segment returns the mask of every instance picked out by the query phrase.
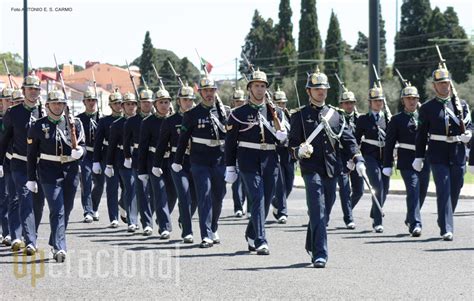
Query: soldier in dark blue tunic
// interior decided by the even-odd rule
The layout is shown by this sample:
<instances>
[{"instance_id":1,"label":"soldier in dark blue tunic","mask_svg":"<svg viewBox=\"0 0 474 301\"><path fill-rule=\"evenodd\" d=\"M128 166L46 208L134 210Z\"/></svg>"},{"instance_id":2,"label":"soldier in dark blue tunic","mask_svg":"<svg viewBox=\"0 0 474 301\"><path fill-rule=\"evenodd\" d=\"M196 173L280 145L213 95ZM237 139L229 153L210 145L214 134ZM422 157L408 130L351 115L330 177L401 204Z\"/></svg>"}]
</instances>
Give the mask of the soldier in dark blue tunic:
<instances>
[{"instance_id":1,"label":"soldier in dark blue tunic","mask_svg":"<svg viewBox=\"0 0 474 301\"><path fill-rule=\"evenodd\" d=\"M171 166L174 172L180 172L183 168L185 154L190 142L191 144L190 156L191 170L195 186L198 203L200 230L202 241L199 247L207 248L221 242L218 233L218 220L221 213L223 200L226 190L224 178L225 173L224 156L225 127L227 116L227 111L220 103L216 105L216 97L217 87L213 79L207 75L201 78L199 88L200 94L203 99L201 103L184 114L176 153L174 158L174 162Z\"/></svg>"},{"instance_id":2,"label":"soldier in dark blue tunic","mask_svg":"<svg viewBox=\"0 0 474 301\"><path fill-rule=\"evenodd\" d=\"M118 171L123 187L123 193L124 205L127 215L128 231L134 233L138 228L138 212L136 196L134 186L134 180L131 168L124 165L125 162L123 141L124 135L124 125L127 119L136 115L137 105L137 101L135 95L129 92L124 94L122 105L124 115L115 120L110 127L109 142L106 159L106 167L103 173L109 178L113 178ZM113 227L115 227L119 224L111 225Z\"/></svg>"},{"instance_id":3,"label":"soldier in dark blue tunic","mask_svg":"<svg viewBox=\"0 0 474 301\"><path fill-rule=\"evenodd\" d=\"M276 187L275 196L272 201L273 208L273 216L277 219L278 223L283 224L287 222L288 213L287 200L292 190L295 174L295 164L296 160L292 158L288 150L288 140L285 144L277 145L277 151L279 159L279 172ZM273 100L283 112L282 117L282 125L288 133L290 130L290 112L287 110L286 105L288 101L285 92L280 90L279 86L273 95Z\"/></svg>"},{"instance_id":4,"label":"soldier in dark blue tunic","mask_svg":"<svg viewBox=\"0 0 474 301\"><path fill-rule=\"evenodd\" d=\"M236 169L238 176L237 180L231 186L232 190L232 194L234 205L234 213L236 217L242 217L246 212L244 205L246 198L246 193L244 187L242 178L239 171L238 165L237 164ZM232 111L239 107L243 105L247 102L244 91L240 88L236 88L233 93L231 101L232 107ZM247 197L247 208L250 208L248 201Z\"/></svg>"},{"instance_id":5,"label":"soldier in dark blue tunic","mask_svg":"<svg viewBox=\"0 0 474 301\"><path fill-rule=\"evenodd\" d=\"M109 144L110 128L113 123L114 122L122 117L122 96L117 89L109 95L109 105L112 111L112 114L100 118L98 122L94 144L93 161L92 169L93 173L103 178L103 171L106 164L106 160ZM110 177L105 177L107 204L110 227L114 228L118 227L119 203L123 201L124 188L121 184L118 173L113 175ZM119 202L119 184L122 188L121 196Z\"/></svg>"},{"instance_id":6,"label":"soldier in dark blue tunic","mask_svg":"<svg viewBox=\"0 0 474 301\"><path fill-rule=\"evenodd\" d=\"M405 223L408 227L409 233L414 237L420 237L422 229L421 215L420 211L427 194L430 176L430 171L429 164L425 163L421 172L413 170L412 163L415 158L415 139L419 124L418 115L419 96L417 88L409 85L402 90L401 95L403 107L403 111L393 116L388 125L384 157L384 163L383 174L389 177L392 175L392 169L394 158L393 154L397 144L397 167L400 171L406 188L406 197L407 213Z\"/></svg>"},{"instance_id":7,"label":"soldier in dark blue tunic","mask_svg":"<svg viewBox=\"0 0 474 301\"><path fill-rule=\"evenodd\" d=\"M229 117L228 121L225 151L226 157L226 181L231 184L237 180L236 166L238 161L239 170L251 205L251 216L245 234L249 251L257 251L257 255L269 255L270 253L264 227L269 208L275 193L275 187L278 174L278 155L276 151L276 144L285 142L287 138L287 132L285 128L280 128L280 120L276 121L277 116L276 109L265 103L265 99L268 86L267 75L258 69L252 73L251 78L247 84L250 98L248 103L234 110Z\"/></svg>"},{"instance_id":8,"label":"soldier in dark blue tunic","mask_svg":"<svg viewBox=\"0 0 474 301\"><path fill-rule=\"evenodd\" d=\"M146 87L139 95L140 99L138 104L140 108L139 113L134 116L127 119L124 124L123 150L125 158L123 164L127 168L131 168L133 179L133 188L135 192L138 210L140 214L140 219L144 230L143 234L149 237L152 233L152 228L153 224L152 217L153 214L152 209L151 188L148 184L148 179L141 178L146 181L139 180L139 162L138 158L140 134L141 130L141 125L144 119L152 116L152 112L153 92Z\"/></svg>"},{"instance_id":9,"label":"soldier in dark blue tunic","mask_svg":"<svg viewBox=\"0 0 474 301\"><path fill-rule=\"evenodd\" d=\"M386 131L389 119L383 108L384 104L383 99L385 98L383 90L374 83L374 87L369 90L369 113L360 116L357 120L355 136L359 144L367 166L367 173L370 184L375 191L375 195L381 206L384 205L389 189L389 178L382 173ZM384 231L383 224L383 218L382 213L375 204L375 200L372 200L372 206L370 216L373 220L372 226L376 233L381 233ZM353 202L353 209L357 203Z\"/></svg>"},{"instance_id":10,"label":"soldier in dark blue tunic","mask_svg":"<svg viewBox=\"0 0 474 301\"><path fill-rule=\"evenodd\" d=\"M362 197L364 187L363 178L358 175L356 171L351 171L347 166L347 162L351 159L343 151L342 156L343 161L341 173L338 178L339 194L343 215L343 219L348 229L355 229L356 225L352 213L352 207L355 206ZM348 91L344 91L339 102L340 108L340 112L344 117L347 125L353 134L355 134L356 124L359 115L356 109L356 99L353 92L346 90Z\"/></svg>"},{"instance_id":11,"label":"soldier in dark blue tunic","mask_svg":"<svg viewBox=\"0 0 474 301\"><path fill-rule=\"evenodd\" d=\"M152 173L152 181L156 181L153 187L159 188L157 196L163 206L162 213L166 216L164 221L170 220L166 214L171 212L175 202L172 198L174 197L173 190L169 182L170 175L178 197L179 219L180 227L182 230L181 236L184 243L194 243L191 219L197 208L197 203L196 194L193 177L191 175L189 153L189 149L186 149L182 164L183 169L177 172L171 171L171 165L175 157L183 116L183 114L194 107L194 90L186 84L178 90L177 101L178 111L174 114L162 120L158 141L156 145L156 152L154 155ZM166 90L160 90L156 97L160 107L165 106L166 102L170 97ZM164 204L167 198L169 205ZM166 155L169 151L169 157Z\"/></svg>"},{"instance_id":12,"label":"soldier in dark blue tunic","mask_svg":"<svg viewBox=\"0 0 474 301\"><path fill-rule=\"evenodd\" d=\"M53 257L58 262L63 262L66 257L66 231L70 214L72 210L75 196L79 182L79 162L85 151L84 132L81 121L65 114L65 109L67 105L64 93L53 89L48 95L46 106L48 110L47 116L37 120L30 128L28 134L27 163L28 179L26 186L33 193L38 193L38 180L42 187L49 207L51 232L48 244L52 247Z\"/></svg>"},{"instance_id":13,"label":"soldier in dark blue tunic","mask_svg":"<svg viewBox=\"0 0 474 301\"><path fill-rule=\"evenodd\" d=\"M416 143L415 158L412 164L413 168L419 172L423 169L425 155L430 165L436 187L438 218L438 224L442 238L447 241L453 240L454 227L453 222L453 216L464 181L464 177L466 162L466 146L472 138L472 128L470 112L467 103L463 100L457 98L452 86L450 72L441 65L433 73L433 86L436 93L436 97L423 103L419 111L419 129L416 136Z\"/></svg>"},{"instance_id":14,"label":"soldier in dark blue tunic","mask_svg":"<svg viewBox=\"0 0 474 301\"><path fill-rule=\"evenodd\" d=\"M89 223L99 220L99 216L98 209L101 197L104 189L105 179L104 175L102 173L96 174L92 172L94 145L96 137L97 129L100 116L97 107L97 96L89 90L86 90L83 97L83 102L85 106L85 111L77 116L81 121L85 132L86 153L81 161L81 198L84 215L84 222Z\"/></svg>"},{"instance_id":15,"label":"soldier in dark blue tunic","mask_svg":"<svg viewBox=\"0 0 474 301\"><path fill-rule=\"evenodd\" d=\"M356 141L350 129L346 126L344 117L334 108L325 104L329 83L326 75L320 72L318 67L314 73L309 74L306 86L306 90L309 97L309 104L298 109L291 117L291 130L289 138L289 147L293 158L299 160L302 176L305 182L307 206L308 206L309 221L306 240L306 250L310 254L313 265L317 268L324 268L328 259L327 236L326 226L328 217L325 208L326 204L333 204L335 199L337 178L341 171L340 143L343 150L350 155L360 176L365 173L364 159L359 152Z\"/></svg>"},{"instance_id":16,"label":"soldier in dark blue tunic","mask_svg":"<svg viewBox=\"0 0 474 301\"><path fill-rule=\"evenodd\" d=\"M15 185L15 196L9 199L10 202L8 206L10 231L12 242L12 251L19 251L22 246L22 235L25 241L27 254L31 255L35 254L37 246L36 240L38 228L41 220L44 204L44 195L40 186L37 193L33 193L27 188L26 184L28 180L27 169L27 140L28 130L32 122L45 115L42 109L40 94L41 90L40 84L40 80L36 75L32 74L26 77L22 87L23 93L25 97L23 104L11 107L6 113L3 119L4 134L0 143L0 166L2 166L8 150L11 145L11 150L10 169L12 178ZM21 94L17 96L21 98Z\"/></svg>"}]
</instances>

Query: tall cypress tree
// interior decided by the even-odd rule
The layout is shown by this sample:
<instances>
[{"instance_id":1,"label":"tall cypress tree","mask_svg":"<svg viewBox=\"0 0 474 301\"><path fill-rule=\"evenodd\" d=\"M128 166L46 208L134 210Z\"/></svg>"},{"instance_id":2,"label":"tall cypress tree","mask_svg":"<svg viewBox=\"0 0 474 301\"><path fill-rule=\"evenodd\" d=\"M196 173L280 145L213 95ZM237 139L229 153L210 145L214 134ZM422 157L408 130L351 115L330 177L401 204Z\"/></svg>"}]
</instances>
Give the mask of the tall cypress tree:
<instances>
[{"instance_id":1,"label":"tall cypress tree","mask_svg":"<svg viewBox=\"0 0 474 301\"><path fill-rule=\"evenodd\" d=\"M431 68L434 62L432 53L432 49L426 49L426 45L429 45L428 26L431 14L431 9L429 0L413 0L404 2L401 7L401 18L400 29L395 39L395 58L394 67L398 68L405 78L418 88L422 100L426 97L425 86L425 79L429 76Z\"/></svg>"},{"instance_id":2,"label":"tall cypress tree","mask_svg":"<svg viewBox=\"0 0 474 301\"><path fill-rule=\"evenodd\" d=\"M382 77L385 73L385 69L387 65L387 60L386 41L386 37L385 22L382 16L381 2L379 2L379 30L380 50L380 59L379 57L380 71Z\"/></svg>"},{"instance_id":3,"label":"tall cypress tree","mask_svg":"<svg viewBox=\"0 0 474 301\"><path fill-rule=\"evenodd\" d=\"M332 11L329 25L327 33L327 37L325 43L325 53L324 72L328 77L331 88L328 92L327 103L334 105L338 104L340 93L338 82L334 74L337 73L344 78L343 71L344 73L344 44L342 40L339 22L334 12Z\"/></svg>"},{"instance_id":4,"label":"tall cypress tree","mask_svg":"<svg viewBox=\"0 0 474 301\"><path fill-rule=\"evenodd\" d=\"M142 48L142 54L141 54L139 66L142 77L146 79L148 84L151 85L150 80L150 79L155 77L151 75L154 73L153 69L152 64L155 60L155 50L152 43L150 36L150 32L148 30L145 35L145 39ZM143 85L143 80L141 80L141 84Z\"/></svg>"},{"instance_id":5,"label":"tall cypress tree","mask_svg":"<svg viewBox=\"0 0 474 301\"><path fill-rule=\"evenodd\" d=\"M358 39L356 44L353 49L351 59L356 62L366 65L367 65L368 53L368 37L363 33L359 31L358 34Z\"/></svg>"},{"instance_id":6,"label":"tall cypress tree","mask_svg":"<svg viewBox=\"0 0 474 301\"><path fill-rule=\"evenodd\" d=\"M301 98L306 98L305 85L307 77L307 72L313 72L317 63L315 62L304 62L300 60L319 60L321 57L321 38L317 23L316 0L301 0L301 15L299 23L298 54L298 66L297 71L298 91Z\"/></svg>"},{"instance_id":7,"label":"tall cypress tree","mask_svg":"<svg viewBox=\"0 0 474 301\"><path fill-rule=\"evenodd\" d=\"M277 49L276 54L277 58L275 63L276 67L276 71L280 73L280 79L292 73L292 69L294 65L294 62L290 61L296 59L296 52L293 35L292 33L293 29L293 25L291 21L292 13L290 5L290 0L281 0L279 8L279 22L276 27L277 37Z\"/></svg>"}]
</instances>

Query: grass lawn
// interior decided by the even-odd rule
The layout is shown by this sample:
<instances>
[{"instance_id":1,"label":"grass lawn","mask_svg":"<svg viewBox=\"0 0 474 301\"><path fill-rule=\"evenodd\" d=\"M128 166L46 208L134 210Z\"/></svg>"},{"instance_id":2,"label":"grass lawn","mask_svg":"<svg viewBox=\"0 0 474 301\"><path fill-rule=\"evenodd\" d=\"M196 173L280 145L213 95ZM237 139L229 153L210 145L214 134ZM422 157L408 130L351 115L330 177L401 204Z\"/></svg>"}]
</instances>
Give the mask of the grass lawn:
<instances>
[{"instance_id":1,"label":"grass lawn","mask_svg":"<svg viewBox=\"0 0 474 301\"><path fill-rule=\"evenodd\" d=\"M466 172L466 173L464 176L464 183L467 184L474 184L474 175L468 172ZM401 175L399 170L394 170L394 172L392 176L391 175L391 179L402 180ZM299 176L301 176L301 173L299 167L296 170L295 174ZM432 180L432 175L431 177L431 182Z\"/></svg>"}]
</instances>

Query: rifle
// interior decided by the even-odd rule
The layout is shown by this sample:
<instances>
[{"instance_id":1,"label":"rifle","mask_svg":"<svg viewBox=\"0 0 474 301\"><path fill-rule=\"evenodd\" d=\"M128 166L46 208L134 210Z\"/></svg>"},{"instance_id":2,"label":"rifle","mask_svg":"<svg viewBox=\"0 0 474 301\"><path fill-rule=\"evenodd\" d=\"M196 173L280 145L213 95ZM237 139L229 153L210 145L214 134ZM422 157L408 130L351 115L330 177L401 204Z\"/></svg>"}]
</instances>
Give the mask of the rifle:
<instances>
[{"instance_id":1,"label":"rifle","mask_svg":"<svg viewBox=\"0 0 474 301\"><path fill-rule=\"evenodd\" d=\"M457 91L454 86L452 80L449 80L452 93L454 99L453 104L456 109L459 113L460 125L461 132L464 133L466 132L464 121L464 114L461 101L460 100L458 96ZM445 69L448 70L446 66L446 61L442 56L441 52L438 45L436 43L436 47L440 61L440 65Z\"/></svg>"},{"instance_id":2,"label":"rifle","mask_svg":"<svg viewBox=\"0 0 474 301\"><path fill-rule=\"evenodd\" d=\"M157 77L157 78L159 81L161 89L165 89L164 86L163 81L162 83L162 78L159 74L153 62L152 65L152 66Z\"/></svg>"},{"instance_id":3,"label":"rifle","mask_svg":"<svg viewBox=\"0 0 474 301\"><path fill-rule=\"evenodd\" d=\"M68 100L67 96L64 82L62 72L57 62L55 54L53 54L56 66L56 68L58 75L60 79L62 91L64 95L66 102L65 114L66 116L66 123L70 131L71 141L71 148L76 150L77 146L77 140L75 124L74 118L71 113L67 102Z\"/></svg>"},{"instance_id":4,"label":"rifle","mask_svg":"<svg viewBox=\"0 0 474 301\"><path fill-rule=\"evenodd\" d=\"M181 88L182 87L184 86L184 85L180 76L181 75L177 73L172 64L170 60L168 60L168 63L174 75L178 81L178 82Z\"/></svg>"},{"instance_id":5,"label":"rifle","mask_svg":"<svg viewBox=\"0 0 474 301\"><path fill-rule=\"evenodd\" d=\"M99 95L98 97L97 85L95 77L95 74L93 70L92 72L93 82L94 88L94 92L97 99L98 99ZM100 106L99 105L99 104L98 102L97 108L98 118L100 115L100 107L101 105L102 107L102 99L100 99Z\"/></svg>"},{"instance_id":6,"label":"rifle","mask_svg":"<svg viewBox=\"0 0 474 301\"><path fill-rule=\"evenodd\" d=\"M10 72L7 64L5 59L3 59L4 65L7 72L7 75L9 80L10 88L14 89L13 83L12 76Z\"/></svg>"},{"instance_id":7,"label":"rifle","mask_svg":"<svg viewBox=\"0 0 474 301\"><path fill-rule=\"evenodd\" d=\"M139 99L139 95L136 85L134 81L134 76L132 75L127 59L126 62L127 67L131 82L132 82L132 85L137 98L137 102Z\"/></svg>"},{"instance_id":8,"label":"rifle","mask_svg":"<svg viewBox=\"0 0 474 301\"><path fill-rule=\"evenodd\" d=\"M294 85L297 99L299 109L301 106L300 99L299 95L296 81L294 81ZM307 138L305 130L304 122L302 113L300 112L301 121L304 137L306 142Z\"/></svg>"},{"instance_id":9,"label":"rifle","mask_svg":"<svg viewBox=\"0 0 474 301\"><path fill-rule=\"evenodd\" d=\"M391 119L392 115L389 108L385 97L383 99L384 107L384 111L389 121ZM379 88L382 88L382 85L381 80L378 74L377 70L375 66L375 64L373 64L374 75L375 75L377 83L378 83Z\"/></svg>"},{"instance_id":10,"label":"rifle","mask_svg":"<svg viewBox=\"0 0 474 301\"><path fill-rule=\"evenodd\" d=\"M272 96L267 89L265 93L267 100L267 107L270 112L271 112L273 121L274 122L274 126L277 131L281 131L282 129L281 123L277 115L276 108L276 107L272 100ZM242 55L244 59L247 64L249 69L252 73L256 71L246 56L244 52L242 52Z\"/></svg>"},{"instance_id":11,"label":"rifle","mask_svg":"<svg viewBox=\"0 0 474 301\"><path fill-rule=\"evenodd\" d=\"M408 85L408 81L404 78L403 77L398 69L399 68L395 68L395 70L399 78L402 83L403 87L407 87Z\"/></svg>"},{"instance_id":12,"label":"rifle","mask_svg":"<svg viewBox=\"0 0 474 301\"><path fill-rule=\"evenodd\" d=\"M218 94L216 90L216 92L215 94L217 111L220 116L223 120L225 120L227 119L223 103ZM200 62L201 68L204 72L206 77L210 76L205 67L206 66L202 64L202 60L196 48L195 50L198 56Z\"/></svg>"}]
</instances>

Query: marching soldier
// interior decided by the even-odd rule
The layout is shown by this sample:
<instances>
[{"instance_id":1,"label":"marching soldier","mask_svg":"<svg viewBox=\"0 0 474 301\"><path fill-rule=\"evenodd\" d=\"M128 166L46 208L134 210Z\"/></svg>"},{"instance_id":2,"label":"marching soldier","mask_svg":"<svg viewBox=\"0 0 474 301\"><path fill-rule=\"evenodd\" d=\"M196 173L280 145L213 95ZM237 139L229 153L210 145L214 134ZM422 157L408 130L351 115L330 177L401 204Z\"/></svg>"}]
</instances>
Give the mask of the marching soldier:
<instances>
[{"instance_id":1,"label":"marching soldier","mask_svg":"<svg viewBox=\"0 0 474 301\"><path fill-rule=\"evenodd\" d=\"M385 176L390 177L392 174L392 167L394 159L393 155L396 143L398 143L397 158L397 167L400 171L406 187L406 195L407 213L405 222L408 226L409 233L414 237L421 236L422 226L420 211L427 193L428 189L430 174L429 163L424 164L423 169L419 173L412 168L412 163L415 158L415 139L419 124L418 117L419 94L417 88L409 85L402 89L401 97L402 96L403 111L393 116L388 125L384 157L384 167L382 171Z\"/></svg>"},{"instance_id":2,"label":"marching soldier","mask_svg":"<svg viewBox=\"0 0 474 301\"><path fill-rule=\"evenodd\" d=\"M279 169L276 187L275 196L272 201L273 208L273 214L279 223L284 224L287 222L288 213L287 206L287 200L293 188L293 184L295 175L295 164L296 160L292 158L288 150L288 140L286 143L281 145L277 145L277 151L279 159ZM273 102L280 107L283 112L282 117L282 124L288 133L290 130L290 113L286 107L288 100L285 92L278 88L273 95Z\"/></svg>"},{"instance_id":3,"label":"marching soldier","mask_svg":"<svg viewBox=\"0 0 474 301\"><path fill-rule=\"evenodd\" d=\"M85 106L85 111L77 116L81 121L85 132L86 153L80 165L81 169L81 199L84 212L84 222L89 223L99 220L99 216L98 209L101 197L103 193L105 181L103 174L96 174L92 172L94 145L100 116L97 107L98 100L96 95L89 90L86 90L83 97L83 102Z\"/></svg>"},{"instance_id":4,"label":"marching soldier","mask_svg":"<svg viewBox=\"0 0 474 301\"><path fill-rule=\"evenodd\" d=\"M345 123L344 117L339 114L336 109L324 103L327 96L327 91L330 87L326 75L320 72L318 67L314 73L309 74L306 86L306 90L309 97L309 104L298 109L291 117L291 130L289 140L289 145L292 156L299 161L302 175L305 182L309 220L306 243L306 249L310 255L314 268L324 268L328 259L327 238L327 216L324 203L334 204L337 178L340 173L340 150L339 143L343 145L343 150L350 154L356 166L357 172L361 175L365 173L364 159L358 151L358 146L353 135Z\"/></svg>"},{"instance_id":5,"label":"marching soldier","mask_svg":"<svg viewBox=\"0 0 474 301\"><path fill-rule=\"evenodd\" d=\"M124 95L122 104L121 102L124 115L115 120L110 127L109 140L109 144L107 149L106 166L104 173L108 178L115 177L117 170L123 185L123 198L124 206L127 214L128 232L135 232L138 227L137 217L138 213L137 202L134 187L134 180L131 168L124 165L125 161L123 146L124 125L127 119L136 115L137 105L137 101L135 95L127 91ZM113 227L118 227L117 223L110 225Z\"/></svg>"},{"instance_id":6,"label":"marching soldier","mask_svg":"<svg viewBox=\"0 0 474 301\"><path fill-rule=\"evenodd\" d=\"M245 214L245 210L243 206L245 202L246 196L242 178L240 174L238 166L236 166L236 170L238 177L236 181L232 185L232 193L234 205L234 213L236 217L241 217ZM231 101L233 108L232 110L239 108L247 102L244 91L240 88L236 88L233 93ZM250 208L248 202L247 204L247 208Z\"/></svg>"},{"instance_id":7,"label":"marching soldier","mask_svg":"<svg viewBox=\"0 0 474 301\"><path fill-rule=\"evenodd\" d=\"M191 165L191 173L194 181L198 203L200 230L202 240L200 248L208 248L220 243L218 232L218 221L222 208L222 204L226 191L224 178L225 174L224 156L225 126L227 115L227 111L216 98L217 87L213 79L206 75L201 78L199 88L202 101L199 105L184 113L176 154L174 158L174 162L171 166L173 171L177 173L183 169L184 157L191 139L190 161Z\"/></svg>"},{"instance_id":8,"label":"marching soldier","mask_svg":"<svg viewBox=\"0 0 474 301\"><path fill-rule=\"evenodd\" d=\"M382 173L384 148L385 144L386 130L389 120L387 114L384 113L384 94L383 89L375 84L369 91L369 113L360 116L357 120L355 136L359 145L367 167L367 173L369 181L375 191L375 195L381 206L385 203L389 188L389 178ZM372 206L370 216L373 220L372 226L377 234L384 232L383 223L383 218L382 213L375 204L375 200L372 200ZM352 203L353 209L358 202Z\"/></svg>"},{"instance_id":9,"label":"marching soldier","mask_svg":"<svg viewBox=\"0 0 474 301\"><path fill-rule=\"evenodd\" d=\"M170 168L168 162L170 155L167 142L164 148L164 152L159 154L161 160L166 161L165 166L159 168L161 172L154 172L158 175L153 175L153 162L156 157L157 145L161 135L161 128L165 119L170 115L171 98L167 90L160 88L155 95L154 106L156 110L155 114L143 120L140 134L139 153L139 167L140 179L148 181L151 174L151 187L153 207L156 214L156 222L159 226L160 239L169 239L172 228L170 215L176 203L176 194L171 176Z\"/></svg>"},{"instance_id":10,"label":"marching soldier","mask_svg":"<svg viewBox=\"0 0 474 301\"><path fill-rule=\"evenodd\" d=\"M341 173L338 178L339 194L343 215L343 219L346 225L347 229L355 229L356 225L353 218L352 212L352 208L362 198L364 186L363 179L355 172L350 170L347 166L346 162L352 158L347 158L343 152L342 157L344 159ZM356 125L359 115L356 110L356 99L353 92L349 91L344 91L339 102L340 106L340 112L344 117L347 125L353 134L355 134Z\"/></svg>"},{"instance_id":11,"label":"marching soldier","mask_svg":"<svg viewBox=\"0 0 474 301\"><path fill-rule=\"evenodd\" d=\"M35 74L26 76L21 90L25 96L23 104L11 107L6 113L3 119L4 135L0 144L0 164L4 162L5 156L9 146L12 142L12 150L10 164L11 173L15 187L15 197L10 197L9 211L10 233L12 241L12 251L19 251L22 246L22 235L25 241L27 255L35 255L37 246L36 240L38 228L41 220L44 204L44 196L41 188L35 193L31 193L26 184L28 180L27 169L27 138L28 130L33 121L44 116L41 106L40 91L41 93L40 80ZM0 170L3 174L3 166L0 165ZM17 98L22 98L17 92Z\"/></svg>"},{"instance_id":12,"label":"marching soldier","mask_svg":"<svg viewBox=\"0 0 474 301\"><path fill-rule=\"evenodd\" d=\"M152 217L153 215L151 203L151 188L148 184L148 180L144 181L139 179L139 164L138 160L139 146L140 132L142 121L146 118L152 116L152 112L153 92L146 87L139 95L140 99L138 105L140 109L138 113L131 117L126 119L124 126L123 151L125 158L123 164L127 171L130 167L131 168L133 180L133 188L135 192L136 200L145 237L152 235L152 228L153 224Z\"/></svg>"},{"instance_id":13,"label":"marching soldier","mask_svg":"<svg viewBox=\"0 0 474 301\"><path fill-rule=\"evenodd\" d=\"M259 70L255 70L247 84L250 97L249 102L233 111L228 119L226 142L226 181L233 184L237 179L236 165L238 160L239 171L251 204L251 215L245 236L247 240L249 251L257 251L257 255L269 255L270 253L264 227L267 214L275 192L275 186L278 175L278 155L276 151L276 144L287 140L287 133L285 128L280 128L273 118L277 118L275 109L265 103L266 92L269 85L266 74Z\"/></svg>"},{"instance_id":14,"label":"marching soldier","mask_svg":"<svg viewBox=\"0 0 474 301\"><path fill-rule=\"evenodd\" d=\"M152 180L154 189L160 189L158 192L158 198L163 204L161 211L164 216L163 222L170 221L168 216L173 204L170 204L170 195L172 198L172 194L169 190L168 179L170 175L175 186L178 199L179 221L182 231L181 237L184 243L194 243L191 219L195 212L197 207L196 191L193 178L191 175L189 153L189 147L185 152L183 159L183 170L176 172L171 172L171 165L174 159L176 153L181 126L183 118L183 114L193 108L195 96L192 88L186 84L179 89L176 102L178 107L178 112L162 120L160 128L160 132L153 161L152 176ZM155 105L162 107L162 112L166 107L166 102L170 97L166 90L158 90L156 98L160 103ZM168 199L168 204L166 207L165 199L165 195ZM170 151L169 159L165 154ZM159 219L159 223L164 223Z\"/></svg>"},{"instance_id":15,"label":"marching soldier","mask_svg":"<svg viewBox=\"0 0 474 301\"><path fill-rule=\"evenodd\" d=\"M38 179L43 189L50 211L50 221L51 231L49 243L53 250L53 257L58 262L63 262L66 257L66 231L70 213L73 207L74 199L79 182L79 160L85 152L84 133L80 120L65 115L66 101L64 93L53 89L48 95L46 106L48 110L47 116L37 120L30 128L28 134L28 145L27 160L28 179L26 186L33 193L38 193Z\"/></svg>"},{"instance_id":16,"label":"marching soldier","mask_svg":"<svg viewBox=\"0 0 474 301\"><path fill-rule=\"evenodd\" d=\"M114 228L118 227L119 203L119 198L118 194L119 190L119 183L122 188L120 202L123 202L123 195L124 191L119 179L119 175L115 174L110 177L105 177L102 171L105 169L107 152L109 147L110 127L115 121L122 117L122 96L117 89L109 95L109 103L112 113L111 115L105 116L99 119L96 132L94 145L92 172L99 178L105 178L106 186L107 205L110 224L110 227ZM96 188L99 189L100 185Z\"/></svg>"},{"instance_id":17,"label":"marching soldier","mask_svg":"<svg viewBox=\"0 0 474 301\"><path fill-rule=\"evenodd\" d=\"M456 207L461 189L463 185L466 161L466 145L471 140L472 134L470 114L466 101L459 99L453 90L450 72L441 65L433 73L433 86L436 93L436 97L424 103L419 109L419 129L416 136L416 145L415 158L411 166L420 173L424 166L425 154L430 165L436 187L438 218L438 225L440 229L440 234L445 241L453 241L453 213Z\"/></svg>"}]
</instances>

